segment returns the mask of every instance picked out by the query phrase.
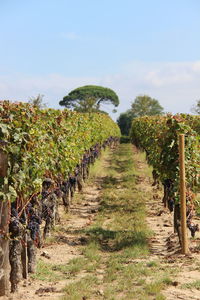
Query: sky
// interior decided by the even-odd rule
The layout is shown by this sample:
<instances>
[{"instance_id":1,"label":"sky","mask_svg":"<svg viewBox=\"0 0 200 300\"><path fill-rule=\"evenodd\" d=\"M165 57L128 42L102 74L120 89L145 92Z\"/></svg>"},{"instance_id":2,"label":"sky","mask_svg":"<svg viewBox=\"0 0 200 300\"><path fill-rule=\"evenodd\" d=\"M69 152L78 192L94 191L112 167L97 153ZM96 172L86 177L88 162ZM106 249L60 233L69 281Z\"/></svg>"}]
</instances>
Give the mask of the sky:
<instances>
[{"instance_id":1,"label":"sky","mask_svg":"<svg viewBox=\"0 0 200 300\"><path fill-rule=\"evenodd\" d=\"M14 101L26 101L39 94L44 95L44 100L51 108L60 108L59 101L73 89L81 86L93 84L99 85L113 89L119 97L120 101L117 113L113 114L111 106L103 105L102 109L108 111L115 120L123 112L130 108L131 104L138 95L147 95L158 100L166 112L176 113L181 112L190 113L192 107L200 97L200 0L60 0L0 0L0 99L8 99Z\"/></svg>"}]
</instances>

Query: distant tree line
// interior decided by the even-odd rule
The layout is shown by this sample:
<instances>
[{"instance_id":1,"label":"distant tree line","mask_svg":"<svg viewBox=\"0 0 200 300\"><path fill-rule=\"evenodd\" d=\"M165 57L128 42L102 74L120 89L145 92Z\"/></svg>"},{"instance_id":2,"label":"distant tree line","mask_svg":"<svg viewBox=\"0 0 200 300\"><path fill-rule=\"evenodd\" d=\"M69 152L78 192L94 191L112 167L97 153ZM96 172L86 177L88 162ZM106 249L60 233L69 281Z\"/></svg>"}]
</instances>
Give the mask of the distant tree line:
<instances>
[{"instance_id":1,"label":"distant tree line","mask_svg":"<svg viewBox=\"0 0 200 300\"><path fill-rule=\"evenodd\" d=\"M78 112L96 112L107 113L100 109L102 104L111 104L116 108L119 104L119 99L116 93L111 89L105 87L93 85L88 85L80 87L73 90L67 95L59 102L60 105ZM140 95L135 98L133 103L131 104L131 108L121 114L117 120L118 126L120 127L122 135L129 135L129 131L131 127L132 119L146 115L152 116L155 115L160 115L164 114L164 110L159 101L147 95ZM39 94L35 97L31 97L29 101L33 106L37 106L41 108L46 108L47 104L43 102L44 95ZM200 114L200 100L197 100L195 105L193 105L191 111L196 114ZM115 108L112 112L116 112Z\"/></svg>"},{"instance_id":2,"label":"distant tree line","mask_svg":"<svg viewBox=\"0 0 200 300\"><path fill-rule=\"evenodd\" d=\"M152 116L155 115L160 115L164 114L164 112L163 108L160 104L159 101L146 95L140 95L142 96L137 96L132 104L130 109L123 113L121 113L117 121L119 127L120 127L122 135L129 135L129 131L131 127L132 120L135 118L140 117L146 115ZM193 107L192 107L191 111L196 114L200 114L200 101L199 99Z\"/></svg>"},{"instance_id":3,"label":"distant tree line","mask_svg":"<svg viewBox=\"0 0 200 300\"><path fill-rule=\"evenodd\" d=\"M132 119L146 115L154 116L152 115L161 115L164 113L163 108L159 103L159 101L147 95L139 95L141 96L137 96L132 104L130 109L129 109L125 112L121 114L120 115L117 121L119 127L120 127L122 135L129 135L129 131L131 127Z\"/></svg>"}]
</instances>

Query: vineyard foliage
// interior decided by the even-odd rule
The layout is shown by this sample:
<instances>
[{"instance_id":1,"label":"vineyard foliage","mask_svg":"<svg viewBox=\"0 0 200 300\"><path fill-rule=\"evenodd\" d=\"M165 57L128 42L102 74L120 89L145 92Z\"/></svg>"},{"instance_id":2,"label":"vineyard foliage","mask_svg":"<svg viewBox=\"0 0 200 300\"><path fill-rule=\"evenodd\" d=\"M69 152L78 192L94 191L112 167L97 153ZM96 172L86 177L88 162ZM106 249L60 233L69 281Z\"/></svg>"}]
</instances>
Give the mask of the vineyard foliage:
<instances>
[{"instance_id":1,"label":"vineyard foliage","mask_svg":"<svg viewBox=\"0 0 200 300\"><path fill-rule=\"evenodd\" d=\"M200 188L200 142L200 116L186 115L183 114L172 116L171 115L150 117L146 116L136 119L132 122L131 135L132 141L140 148L146 152L148 163L151 165L158 175L160 180L163 184L169 179L173 183L173 193L177 202L179 199L179 164L178 141L178 134L185 134L185 153L186 175L187 191L199 192Z\"/></svg>"},{"instance_id":2,"label":"vineyard foliage","mask_svg":"<svg viewBox=\"0 0 200 300\"><path fill-rule=\"evenodd\" d=\"M63 180L69 176L70 172L72 172L80 161L84 153L97 143L101 143L111 136L118 137L120 133L118 126L107 115L98 113L84 114L74 112L67 110L41 109L32 106L26 103L12 103L4 101L0 103L0 149L8 154L8 170L6 178L0 177L0 195L1 199L8 199L13 201L17 198L26 203L33 194L39 192L43 181L45 177L49 177L55 180L59 179Z\"/></svg>"}]
</instances>

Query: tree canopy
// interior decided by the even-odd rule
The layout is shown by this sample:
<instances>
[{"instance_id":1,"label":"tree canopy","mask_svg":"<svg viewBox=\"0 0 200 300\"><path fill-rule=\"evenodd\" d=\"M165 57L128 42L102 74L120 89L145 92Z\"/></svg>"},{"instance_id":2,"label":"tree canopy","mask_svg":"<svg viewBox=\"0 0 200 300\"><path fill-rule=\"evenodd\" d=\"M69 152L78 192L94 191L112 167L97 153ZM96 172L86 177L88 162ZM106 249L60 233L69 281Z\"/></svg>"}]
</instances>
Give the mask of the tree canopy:
<instances>
[{"instance_id":1,"label":"tree canopy","mask_svg":"<svg viewBox=\"0 0 200 300\"><path fill-rule=\"evenodd\" d=\"M86 86L80 87L73 90L59 102L60 105L73 110L81 112L87 112L100 111L100 104L102 103L109 104L113 104L116 108L119 104L119 99L115 92L111 89L99 86L92 85L88 85Z\"/></svg>"},{"instance_id":2,"label":"tree canopy","mask_svg":"<svg viewBox=\"0 0 200 300\"><path fill-rule=\"evenodd\" d=\"M131 126L132 121L134 116L133 115L131 109L130 109L125 112L120 114L117 120L117 123L120 128L122 136L123 135L127 135L128 137Z\"/></svg>"},{"instance_id":3,"label":"tree canopy","mask_svg":"<svg viewBox=\"0 0 200 300\"><path fill-rule=\"evenodd\" d=\"M197 104L192 107L192 112L197 113L195 114L200 114L200 100L199 100L195 103Z\"/></svg>"},{"instance_id":4,"label":"tree canopy","mask_svg":"<svg viewBox=\"0 0 200 300\"><path fill-rule=\"evenodd\" d=\"M146 115L152 116L155 115L159 115L163 114L163 108L159 103L159 101L146 95L141 95L143 96L137 96L131 106L131 109L134 117L140 117Z\"/></svg>"},{"instance_id":5,"label":"tree canopy","mask_svg":"<svg viewBox=\"0 0 200 300\"><path fill-rule=\"evenodd\" d=\"M146 95L142 95L144 96L137 96L132 104L130 109L125 112L120 114L119 118L117 120L118 126L120 127L122 135L129 135L129 133L131 126L132 120L137 117L140 117L146 115L151 115L149 116L155 115L159 115L163 114L163 107L159 104L158 100L152 98Z\"/></svg>"}]
</instances>

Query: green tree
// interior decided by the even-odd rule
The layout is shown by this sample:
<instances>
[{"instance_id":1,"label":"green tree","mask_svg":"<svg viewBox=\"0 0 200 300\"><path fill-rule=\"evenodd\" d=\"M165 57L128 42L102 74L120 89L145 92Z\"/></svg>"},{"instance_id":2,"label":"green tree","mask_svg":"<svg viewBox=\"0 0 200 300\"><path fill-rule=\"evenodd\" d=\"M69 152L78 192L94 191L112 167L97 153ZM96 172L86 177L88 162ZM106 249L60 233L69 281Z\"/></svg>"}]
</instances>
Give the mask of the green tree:
<instances>
[{"instance_id":1,"label":"green tree","mask_svg":"<svg viewBox=\"0 0 200 300\"><path fill-rule=\"evenodd\" d=\"M120 114L119 118L117 120L118 126L120 127L122 135L129 135L129 132L131 127L132 121L134 118L146 115L159 115L163 114L163 107L159 104L158 100L152 98L146 95L142 95L144 96L137 96L132 104L130 109L125 112Z\"/></svg>"},{"instance_id":2,"label":"green tree","mask_svg":"<svg viewBox=\"0 0 200 300\"><path fill-rule=\"evenodd\" d=\"M141 95L143 96L137 96L131 106L131 110L134 117L140 117L146 115L152 116L155 115L160 115L164 113L163 111L163 107L159 104L158 100L152 98L146 95Z\"/></svg>"},{"instance_id":3,"label":"green tree","mask_svg":"<svg viewBox=\"0 0 200 300\"><path fill-rule=\"evenodd\" d=\"M122 136L123 135L127 135L128 137L131 126L132 121L134 117L132 112L131 109L130 109L125 112L120 114L118 120L117 118L117 123L120 128Z\"/></svg>"},{"instance_id":4,"label":"green tree","mask_svg":"<svg viewBox=\"0 0 200 300\"><path fill-rule=\"evenodd\" d=\"M192 112L194 112L196 114L200 114L200 100L199 100L195 103L197 104L192 107Z\"/></svg>"},{"instance_id":5,"label":"green tree","mask_svg":"<svg viewBox=\"0 0 200 300\"><path fill-rule=\"evenodd\" d=\"M119 104L119 99L115 92L111 89L99 86L91 85L87 85L73 90L59 102L60 105L70 109L81 112L89 112L100 111L100 104L103 103L113 104L116 108Z\"/></svg>"}]
</instances>

